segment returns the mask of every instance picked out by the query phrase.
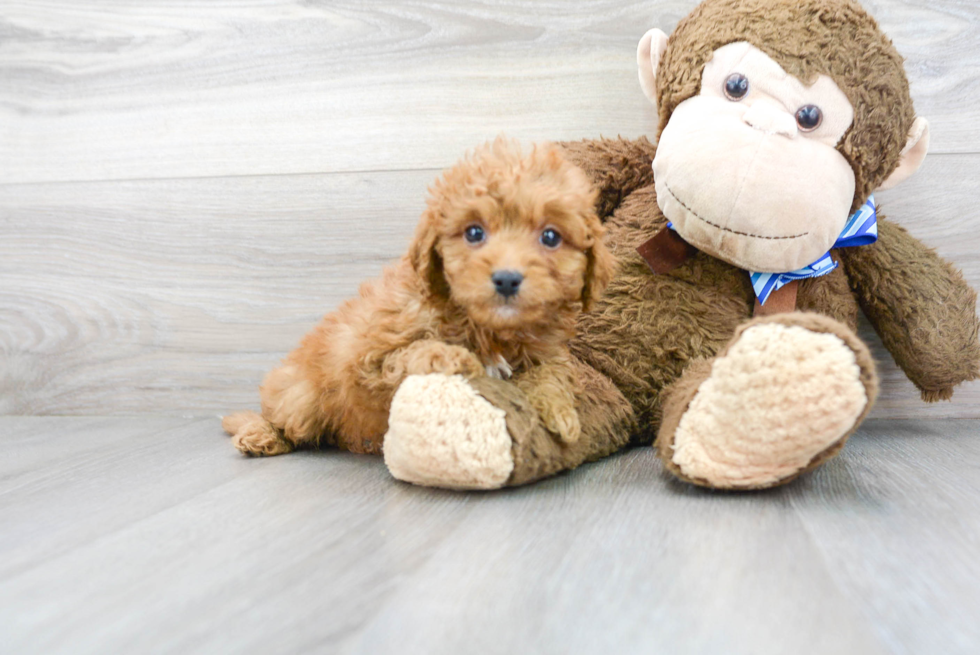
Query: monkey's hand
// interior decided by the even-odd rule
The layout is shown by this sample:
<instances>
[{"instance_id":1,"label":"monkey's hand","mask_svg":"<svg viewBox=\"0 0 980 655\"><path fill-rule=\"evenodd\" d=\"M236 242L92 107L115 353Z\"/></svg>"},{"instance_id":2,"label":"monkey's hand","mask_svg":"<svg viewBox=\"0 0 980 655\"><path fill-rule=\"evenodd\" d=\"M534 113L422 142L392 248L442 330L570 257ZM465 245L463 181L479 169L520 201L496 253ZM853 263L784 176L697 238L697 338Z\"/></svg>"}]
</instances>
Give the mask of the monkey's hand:
<instances>
[{"instance_id":1,"label":"monkey's hand","mask_svg":"<svg viewBox=\"0 0 980 655\"><path fill-rule=\"evenodd\" d=\"M920 391L923 399L929 402L950 399L957 384L980 377L980 347L976 309L976 293L963 278L961 272L899 226L878 215L879 240L871 245L842 249L838 252L862 309L896 362Z\"/></svg>"}]
</instances>

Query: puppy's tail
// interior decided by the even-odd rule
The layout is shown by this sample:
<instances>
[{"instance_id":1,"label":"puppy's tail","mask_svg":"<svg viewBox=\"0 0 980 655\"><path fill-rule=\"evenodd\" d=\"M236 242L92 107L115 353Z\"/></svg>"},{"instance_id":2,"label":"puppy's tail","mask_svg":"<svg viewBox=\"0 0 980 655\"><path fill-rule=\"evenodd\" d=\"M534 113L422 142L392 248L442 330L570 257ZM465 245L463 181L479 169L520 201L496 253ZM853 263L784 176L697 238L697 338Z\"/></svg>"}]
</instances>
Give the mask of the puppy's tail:
<instances>
[{"instance_id":1,"label":"puppy's tail","mask_svg":"<svg viewBox=\"0 0 980 655\"><path fill-rule=\"evenodd\" d=\"M230 435L235 435L246 425L255 421L264 422L264 420L258 412L250 411L243 411L222 417L222 426L225 432Z\"/></svg>"}]
</instances>

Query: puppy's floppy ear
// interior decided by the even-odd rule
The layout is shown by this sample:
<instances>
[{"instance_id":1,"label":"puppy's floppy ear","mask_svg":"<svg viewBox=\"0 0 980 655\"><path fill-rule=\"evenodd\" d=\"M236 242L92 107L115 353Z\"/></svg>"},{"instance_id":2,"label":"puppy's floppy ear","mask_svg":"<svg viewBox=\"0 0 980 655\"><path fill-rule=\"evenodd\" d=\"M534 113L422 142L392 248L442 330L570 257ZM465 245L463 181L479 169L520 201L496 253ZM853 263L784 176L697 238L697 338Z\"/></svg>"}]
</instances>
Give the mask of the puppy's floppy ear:
<instances>
[{"instance_id":1,"label":"puppy's floppy ear","mask_svg":"<svg viewBox=\"0 0 980 655\"><path fill-rule=\"evenodd\" d=\"M438 220L439 216L437 210L430 206L424 211L409 249L408 256L414 269L420 278L426 293L430 295L445 298L449 297L450 290L444 274L442 258L438 251L437 246L439 233L438 226Z\"/></svg>"},{"instance_id":2,"label":"puppy's floppy ear","mask_svg":"<svg viewBox=\"0 0 980 655\"><path fill-rule=\"evenodd\" d=\"M603 239L605 231L597 216L593 216L588 219L591 230L592 245L586 250L587 262L581 299L584 311L589 311L595 302L615 275L617 262L615 258L606 246Z\"/></svg>"}]
</instances>

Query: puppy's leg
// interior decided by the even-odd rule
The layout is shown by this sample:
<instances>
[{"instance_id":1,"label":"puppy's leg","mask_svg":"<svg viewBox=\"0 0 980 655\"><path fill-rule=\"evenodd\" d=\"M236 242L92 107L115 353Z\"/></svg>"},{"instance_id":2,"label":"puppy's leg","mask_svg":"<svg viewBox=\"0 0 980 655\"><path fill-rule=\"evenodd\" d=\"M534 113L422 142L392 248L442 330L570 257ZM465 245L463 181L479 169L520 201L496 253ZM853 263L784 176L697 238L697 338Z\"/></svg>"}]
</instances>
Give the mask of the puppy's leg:
<instances>
[{"instance_id":1,"label":"puppy's leg","mask_svg":"<svg viewBox=\"0 0 980 655\"><path fill-rule=\"evenodd\" d=\"M516 381L517 386L526 394L530 403L538 413L543 424L550 431L559 435L563 442L569 444L577 442L581 432L581 427L576 405L576 395L580 390L570 358L563 357L547 361L526 371Z\"/></svg>"},{"instance_id":2,"label":"puppy's leg","mask_svg":"<svg viewBox=\"0 0 980 655\"><path fill-rule=\"evenodd\" d=\"M480 377L486 374L484 365L476 355L467 349L432 339L426 339L415 342L388 355L385 360L383 376L385 383L395 390L408 375L422 375L436 373L451 375L459 374L468 379Z\"/></svg>"}]
</instances>

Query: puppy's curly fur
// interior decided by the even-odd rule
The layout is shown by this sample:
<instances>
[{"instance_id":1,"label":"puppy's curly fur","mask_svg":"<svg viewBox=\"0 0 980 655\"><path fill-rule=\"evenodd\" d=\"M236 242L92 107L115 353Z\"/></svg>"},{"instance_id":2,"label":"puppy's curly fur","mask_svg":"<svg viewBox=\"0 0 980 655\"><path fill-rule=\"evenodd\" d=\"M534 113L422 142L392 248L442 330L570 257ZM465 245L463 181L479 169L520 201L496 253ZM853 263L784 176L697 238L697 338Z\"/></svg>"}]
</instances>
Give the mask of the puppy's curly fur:
<instances>
[{"instance_id":1,"label":"puppy's curly fur","mask_svg":"<svg viewBox=\"0 0 980 655\"><path fill-rule=\"evenodd\" d=\"M325 443L360 453L380 453L392 396L407 375L435 373L458 374L471 378L487 375L515 378L549 429L568 442L576 439L580 430L574 401L576 390L566 343L573 335L577 315L599 295L614 273L614 260L602 241L604 230L595 212L596 192L583 172L565 160L553 145L536 145L525 158L515 142L502 138L482 147L448 171L431 187L428 202L407 255L384 271L380 279L364 283L358 296L324 317L280 366L269 373L260 389L262 413L244 412L226 417L222 424L239 450L249 455L276 455L301 446ZM503 288L491 276L504 271L511 273L504 288L518 279L516 291Z\"/></svg>"}]
</instances>

